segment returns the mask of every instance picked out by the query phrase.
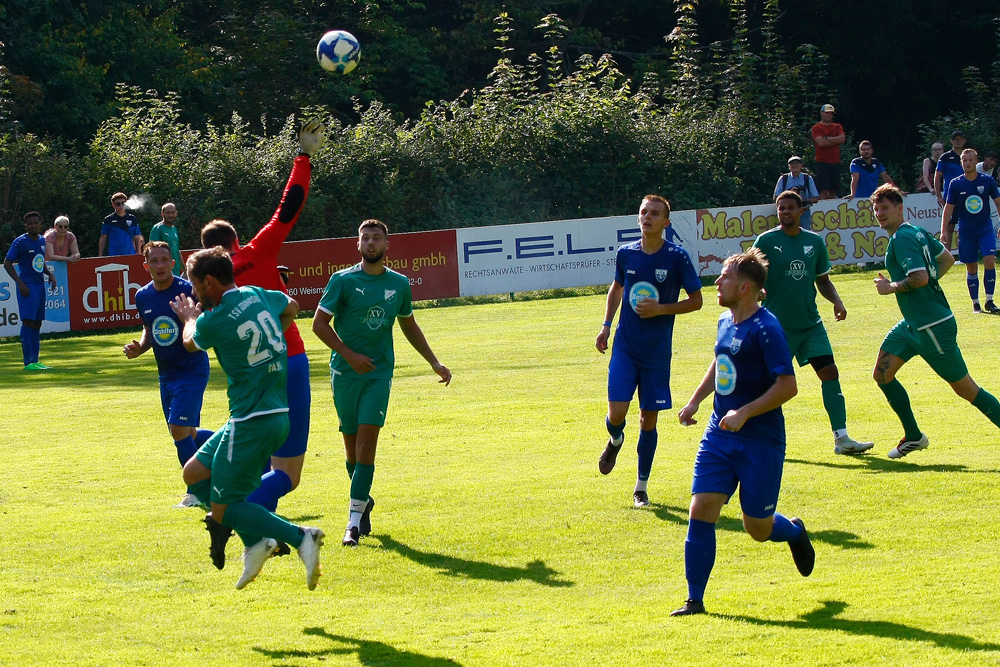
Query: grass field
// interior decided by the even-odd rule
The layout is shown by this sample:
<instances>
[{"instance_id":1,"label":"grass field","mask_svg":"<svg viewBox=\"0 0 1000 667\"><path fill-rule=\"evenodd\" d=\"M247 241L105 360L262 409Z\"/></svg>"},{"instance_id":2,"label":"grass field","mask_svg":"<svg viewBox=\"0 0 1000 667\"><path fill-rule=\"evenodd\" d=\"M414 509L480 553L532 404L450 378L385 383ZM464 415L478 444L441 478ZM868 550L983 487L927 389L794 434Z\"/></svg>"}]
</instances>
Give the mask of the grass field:
<instances>
[{"instance_id":1,"label":"grass field","mask_svg":"<svg viewBox=\"0 0 1000 667\"><path fill-rule=\"evenodd\" d=\"M241 568L238 539L231 540L226 570L212 568L199 510L170 510L183 493L176 457L160 412L155 368L151 355L129 362L120 352L129 334L43 340L41 360L56 369L42 374L22 374L17 340L0 343L0 438L5 456L0 474L0 665L260 665L282 667L314 665L1000 665L1000 602L997 597L1000 442L997 429L916 359L899 373L932 446L897 462L885 457L902 432L871 376L877 346L899 315L893 298L876 296L870 272L834 276L850 313L847 322L834 323L829 305L822 308L838 359L853 436L878 442L871 457L836 458L816 376L807 367L799 375L799 394L786 408L789 447L779 511L805 518L817 552L817 570L806 580L797 574L785 545L755 543L741 531L738 503L728 506L719 525L717 562L706 596L707 616L669 618L686 596L683 551L692 462L702 430L677 426L674 410L661 416L659 446L645 511L631 508L637 414L629 415L628 445L608 478L597 473L597 459L604 445L606 359L592 346L603 314L603 296L421 309L416 315L436 352L456 376L450 388L441 387L427 365L397 336L398 364L388 424L382 433L373 494L377 499L372 535L355 550L341 547L349 484L325 369L326 352L305 332L313 378L312 434L302 485L279 506L286 517L327 531L321 585L310 594L297 558L272 559L246 591L233 590ZM703 311L678 318L674 343L673 402L683 406L709 362L719 308L709 287ZM959 322L960 343L973 376L996 394L1000 387L994 368L1000 318L972 315L960 270L944 279ZM202 424L218 427L226 419L225 378L214 363Z\"/></svg>"}]
</instances>

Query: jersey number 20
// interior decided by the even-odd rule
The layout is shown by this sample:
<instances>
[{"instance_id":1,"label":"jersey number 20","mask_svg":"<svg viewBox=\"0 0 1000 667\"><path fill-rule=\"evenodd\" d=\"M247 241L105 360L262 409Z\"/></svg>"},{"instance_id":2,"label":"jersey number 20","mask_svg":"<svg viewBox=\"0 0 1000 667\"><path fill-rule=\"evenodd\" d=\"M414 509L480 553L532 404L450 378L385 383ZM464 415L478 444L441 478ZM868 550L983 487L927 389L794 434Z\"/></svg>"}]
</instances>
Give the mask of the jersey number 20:
<instances>
[{"instance_id":1,"label":"jersey number 20","mask_svg":"<svg viewBox=\"0 0 1000 667\"><path fill-rule=\"evenodd\" d=\"M283 352L286 348L280 328L268 311L262 311L257 316L257 322L249 321L242 323L236 330L242 341L251 338L250 346L247 356L247 362L252 367L268 362L272 357ZM262 346L262 342L265 337L267 344Z\"/></svg>"}]
</instances>

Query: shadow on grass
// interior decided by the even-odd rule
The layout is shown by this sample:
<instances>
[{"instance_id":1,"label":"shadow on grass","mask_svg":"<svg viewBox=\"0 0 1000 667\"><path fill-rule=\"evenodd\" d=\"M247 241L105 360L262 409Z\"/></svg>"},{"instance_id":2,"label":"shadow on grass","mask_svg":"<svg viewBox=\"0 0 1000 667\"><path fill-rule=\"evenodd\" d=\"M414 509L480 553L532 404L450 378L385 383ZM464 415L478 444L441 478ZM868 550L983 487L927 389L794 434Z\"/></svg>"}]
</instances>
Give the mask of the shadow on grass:
<instances>
[{"instance_id":1,"label":"shadow on grass","mask_svg":"<svg viewBox=\"0 0 1000 667\"><path fill-rule=\"evenodd\" d=\"M1000 651L1000 644L982 642L972 637L959 634L933 632L891 621L865 621L837 617L849 606L845 602L828 600L821 603L821 607L811 612L799 616L798 620L788 621L772 620L738 615L710 614L717 617L767 627L780 627L798 629L816 629L837 631L857 635L922 642L932 642L940 647L961 651Z\"/></svg>"},{"instance_id":2,"label":"shadow on grass","mask_svg":"<svg viewBox=\"0 0 1000 667\"><path fill-rule=\"evenodd\" d=\"M416 563L439 571L448 576L461 577L492 581L507 582L529 580L545 586L556 587L566 587L573 586L574 582L557 579L559 573L540 560L529 562L523 567L506 566L480 561L468 560L446 555L420 551L395 540L388 535L374 536L380 541L383 548L390 549Z\"/></svg>"},{"instance_id":3,"label":"shadow on grass","mask_svg":"<svg viewBox=\"0 0 1000 667\"><path fill-rule=\"evenodd\" d=\"M809 530L809 536L812 542L821 542L844 549L872 549L875 545L861 539L858 535L846 531L834 530ZM649 505L658 519L671 523L686 526L688 522L688 508L674 507L656 503ZM719 520L716 525L718 530L733 532L744 532L743 524L741 519L723 516Z\"/></svg>"},{"instance_id":4,"label":"shadow on grass","mask_svg":"<svg viewBox=\"0 0 1000 667\"><path fill-rule=\"evenodd\" d=\"M454 660L429 656L418 653L397 649L385 643L358 639L329 633L324 628L312 627L303 629L303 634L327 639L335 645L330 647L316 650L269 650L255 647L253 651L277 661L282 661L292 658L303 658L324 661L326 656L356 654L359 662L363 665L375 667L383 666L404 667L440 667L461 665Z\"/></svg>"},{"instance_id":5,"label":"shadow on grass","mask_svg":"<svg viewBox=\"0 0 1000 667\"><path fill-rule=\"evenodd\" d=\"M944 472L995 473L1000 471L976 469L971 469L961 464L946 464L922 465L917 462L894 460L872 457L860 457L849 459L843 462L815 461L787 458L784 462L789 463L841 469L854 469L878 473Z\"/></svg>"}]
</instances>

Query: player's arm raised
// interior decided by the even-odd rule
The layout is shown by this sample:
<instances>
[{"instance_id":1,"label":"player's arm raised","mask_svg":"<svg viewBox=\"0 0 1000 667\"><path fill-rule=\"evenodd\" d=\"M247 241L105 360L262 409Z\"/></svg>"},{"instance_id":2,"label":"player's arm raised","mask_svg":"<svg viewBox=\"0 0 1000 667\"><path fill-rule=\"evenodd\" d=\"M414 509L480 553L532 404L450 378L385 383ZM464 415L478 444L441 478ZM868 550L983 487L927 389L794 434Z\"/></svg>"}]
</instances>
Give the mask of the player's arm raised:
<instances>
[{"instance_id":1,"label":"player's arm raised","mask_svg":"<svg viewBox=\"0 0 1000 667\"><path fill-rule=\"evenodd\" d=\"M182 338L183 345L186 350L190 352L197 352L200 348L194 343L194 338L196 331L196 323L198 318L201 313L201 306L189 296L185 294L179 294L171 303L171 307L183 323Z\"/></svg>"},{"instance_id":2,"label":"player's arm raised","mask_svg":"<svg viewBox=\"0 0 1000 667\"><path fill-rule=\"evenodd\" d=\"M442 382L448 386L452 377L451 372L436 359L421 329L412 314L410 316L397 318L401 330L412 347L430 364L432 368L440 377Z\"/></svg>"},{"instance_id":3,"label":"player's arm raised","mask_svg":"<svg viewBox=\"0 0 1000 667\"><path fill-rule=\"evenodd\" d=\"M606 302L605 318L596 340L596 347L602 354L606 352L611 329L611 325L621 303L623 295L623 286L614 280L609 287Z\"/></svg>"},{"instance_id":4,"label":"player's arm raised","mask_svg":"<svg viewBox=\"0 0 1000 667\"><path fill-rule=\"evenodd\" d=\"M685 406L678 411L678 418L680 423L685 426L696 424L697 420L693 419L699 408L702 401L714 392L715 388L716 360L713 358L702 380Z\"/></svg>"}]
</instances>

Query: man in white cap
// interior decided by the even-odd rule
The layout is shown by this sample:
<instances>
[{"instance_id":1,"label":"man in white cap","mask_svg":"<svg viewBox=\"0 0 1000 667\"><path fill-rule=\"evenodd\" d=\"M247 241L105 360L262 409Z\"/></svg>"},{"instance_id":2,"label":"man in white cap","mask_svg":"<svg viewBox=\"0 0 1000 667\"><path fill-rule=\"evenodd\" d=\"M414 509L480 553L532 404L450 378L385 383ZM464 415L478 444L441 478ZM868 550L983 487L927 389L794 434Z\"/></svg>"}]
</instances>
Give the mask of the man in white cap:
<instances>
[{"instance_id":1,"label":"man in white cap","mask_svg":"<svg viewBox=\"0 0 1000 667\"><path fill-rule=\"evenodd\" d=\"M821 107L821 120L810 129L815 149L815 166L814 170L821 199L836 199L840 177L840 147L846 140L843 128L840 124L832 122L836 109L830 104L826 104Z\"/></svg>"}]
</instances>

